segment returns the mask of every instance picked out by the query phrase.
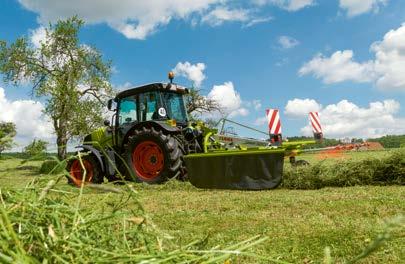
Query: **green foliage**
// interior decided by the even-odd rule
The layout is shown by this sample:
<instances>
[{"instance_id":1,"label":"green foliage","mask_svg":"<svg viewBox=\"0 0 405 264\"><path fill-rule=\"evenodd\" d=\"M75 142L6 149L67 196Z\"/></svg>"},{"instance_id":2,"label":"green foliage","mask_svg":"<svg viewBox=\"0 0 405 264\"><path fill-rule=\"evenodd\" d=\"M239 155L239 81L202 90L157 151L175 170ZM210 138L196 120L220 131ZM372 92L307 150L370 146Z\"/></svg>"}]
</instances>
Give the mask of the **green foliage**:
<instances>
[{"instance_id":1,"label":"green foliage","mask_svg":"<svg viewBox=\"0 0 405 264\"><path fill-rule=\"evenodd\" d=\"M42 164L39 170L39 173L44 174L58 174L63 173L66 167L66 161L60 162L58 160L52 159L54 160L45 160Z\"/></svg>"},{"instance_id":2,"label":"green foliage","mask_svg":"<svg viewBox=\"0 0 405 264\"><path fill-rule=\"evenodd\" d=\"M382 144L384 148L399 148L403 146L405 146L405 135L387 135L379 138L369 139L368 140L368 141L373 142L378 142Z\"/></svg>"},{"instance_id":3,"label":"green foliage","mask_svg":"<svg viewBox=\"0 0 405 264\"><path fill-rule=\"evenodd\" d=\"M324 162L319 162L314 165L285 169L282 186L289 189L317 189L325 187L340 187L360 185L390 185L392 184L405 185L405 151L395 151L381 159L372 157L360 160L343 160L333 164L328 164Z\"/></svg>"},{"instance_id":4,"label":"green foliage","mask_svg":"<svg viewBox=\"0 0 405 264\"><path fill-rule=\"evenodd\" d=\"M13 138L15 137L16 133L16 128L14 123L10 122L0 122L0 155L5 150L12 148L13 144Z\"/></svg>"},{"instance_id":5,"label":"green foliage","mask_svg":"<svg viewBox=\"0 0 405 264\"><path fill-rule=\"evenodd\" d=\"M28 155L28 156L45 155L48 143L49 142L47 142L43 140L38 140L34 139L31 143L24 148L24 153Z\"/></svg>"},{"instance_id":6,"label":"green foliage","mask_svg":"<svg viewBox=\"0 0 405 264\"><path fill-rule=\"evenodd\" d=\"M69 139L76 136L83 136L102 124L102 103L112 91L109 81L111 70L111 63L103 61L102 55L94 48L87 45L80 44L78 37L79 30L83 25L83 21L75 17L66 20L62 20L50 25L46 30L46 37L39 48L32 47L24 36L9 45L4 41L0 41L0 71L4 77L4 81L17 85L22 81L30 81L33 85L33 91L36 96L46 98L45 112L52 119L57 138L58 155L61 159L66 157L66 145Z\"/></svg>"}]
</instances>

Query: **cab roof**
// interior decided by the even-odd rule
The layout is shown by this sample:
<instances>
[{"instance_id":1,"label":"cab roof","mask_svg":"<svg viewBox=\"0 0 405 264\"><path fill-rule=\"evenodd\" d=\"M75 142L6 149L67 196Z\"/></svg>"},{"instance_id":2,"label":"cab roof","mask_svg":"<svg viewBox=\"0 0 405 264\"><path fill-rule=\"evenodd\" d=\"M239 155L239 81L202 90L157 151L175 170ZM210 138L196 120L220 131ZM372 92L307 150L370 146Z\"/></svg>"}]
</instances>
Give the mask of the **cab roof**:
<instances>
[{"instance_id":1,"label":"cab roof","mask_svg":"<svg viewBox=\"0 0 405 264\"><path fill-rule=\"evenodd\" d=\"M184 87L174 83L151 83L144 85L135 87L122 91L117 94L115 98L119 99L134 95L151 91L155 91L159 90L176 92L181 94L185 94L190 93L188 89Z\"/></svg>"}]
</instances>

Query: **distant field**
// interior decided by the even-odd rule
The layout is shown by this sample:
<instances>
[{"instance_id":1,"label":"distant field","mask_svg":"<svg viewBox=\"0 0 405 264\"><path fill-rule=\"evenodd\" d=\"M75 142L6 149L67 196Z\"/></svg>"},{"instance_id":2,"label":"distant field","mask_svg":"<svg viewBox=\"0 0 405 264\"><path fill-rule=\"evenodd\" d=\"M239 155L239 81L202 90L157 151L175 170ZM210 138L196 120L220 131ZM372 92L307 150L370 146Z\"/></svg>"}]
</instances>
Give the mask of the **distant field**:
<instances>
[{"instance_id":1,"label":"distant field","mask_svg":"<svg viewBox=\"0 0 405 264\"><path fill-rule=\"evenodd\" d=\"M348 160L359 160L371 157L382 158L388 155L394 150L388 150L364 151L353 151L339 152L335 153L332 151L325 151L317 153L304 153L298 156L297 155L297 159L303 159L308 161L312 164L320 162L324 163L331 164L337 161Z\"/></svg>"},{"instance_id":2,"label":"distant field","mask_svg":"<svg viewBox=\"0 0 405 264\"><path fill-rule=\"evenodd\" d=\"M182 245L209 235L208 247L231 244L260 234L268 236L269 240L255 247L251 252L283 261L295 263L318 263L323 261L325 247L330 247L332 257L339 261L350 259L359 254L383 229L385 221L405 212L405 188L401 186L368 186L344 188L325 188L318 190L296 190L278 189L270 191L243 191L199 190L187 183L177 182L171 182L160 186L134 185L138 191L141 202L157 226L175 237L177 242ZM14 158L0 161L0 191L23 188L29 182L38 176L50 180L56 176L38 175L37 170L42 162L34 161L21 164L21 160ZM405 258L405 231L403 228L395 232L392 238L376 252L363 261L363 263L402 263ZM99 207L109 203L118 202L119 196L113 193L107 193L86 188L84 195L85 204L90 207ZM379 157L388 152L361 152L359 153L348 153L346 158L359 159L372 155ZM67 185L64 180L55 187L78 195L79 189ZM318 162L317 156L307 153L301 158L314 162ZM257 261L249 258L240 258L236 263L252 263ZM59 196L66 200L69 196L53 193L54 197Z\"/></svg>"}]
</instances>

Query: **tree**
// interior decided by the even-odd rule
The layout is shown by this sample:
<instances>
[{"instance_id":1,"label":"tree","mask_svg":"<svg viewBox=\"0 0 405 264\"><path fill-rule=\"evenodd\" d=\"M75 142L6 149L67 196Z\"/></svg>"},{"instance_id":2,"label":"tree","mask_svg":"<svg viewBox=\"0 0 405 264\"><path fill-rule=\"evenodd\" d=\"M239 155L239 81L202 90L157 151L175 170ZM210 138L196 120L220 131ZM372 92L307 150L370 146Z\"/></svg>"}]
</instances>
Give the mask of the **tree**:
<instances>
[{"instance_id":1,"label":"tree","mask_svg":"<svg viewBox=\"0 0 405 264\"><path fill-rule=\"evenodd\" d=\"M43 154L45 154L47 148L48 142L42 140L38 140L34 139L31 143L24 148L24 153L29 154L27 155L33 156Z\"/></svg>"},{"instance_id":2,"label":"tree","mask_svg":"<svg viewBox=\"0 0 405 264\"><path fill-rule=\"evenodd\" d=\"M369 139L366 141L374 142L378 142L382 144L384 148L398 148L405 144L405 135L387 135L379 138Z\"/></svg>"},{"instance_id":3,"label":"tree","mask_svg":"<svg viewBox=\"0 0 405 264\"><path fill-rule=\"evenodd\" d=\"M12 148L13 144L13 138L15 137L16 133L16 127L14 123L10 122L0 122L0 155L5 150Z\"/></svg>"},{"instance_id":4,"label":"tree","mask_svg":"<svg viewBox=\"0 0 405 264\"><path fill-rule=\"evenodd\" d=\"M84 22L76 17L52 24L46 29L46 36L39 48L32 47L24 36L18 39L9 46L5 41L0 41L0 72L4 74L4 81L13 83L15 85L28 81L33 84L32 92L35 96L44 98L46 102L45 113L51 118L56 135L56 141L58 148L58 157L63 160L66 155L66 144L73 137L82 136L102 124L102 103L112 91L109 81L111 70L111 63L103 61L101 54L94 48L79 43L78 33Z\"/></svg>"},{"instance_id":5,"label":"tree","mask_svg":"<svg viewBox=\"0 0 405 264\"><path fill-rule=\"evenodd\" d=\"M201 95L201 89L191 88L186 98L186 105L187 111L189 114L197 112L201 114L201 113L208 112L212 112L217 111L221 112L221 108L219 104L214 100Z\"/></svg>"}]
</instances>

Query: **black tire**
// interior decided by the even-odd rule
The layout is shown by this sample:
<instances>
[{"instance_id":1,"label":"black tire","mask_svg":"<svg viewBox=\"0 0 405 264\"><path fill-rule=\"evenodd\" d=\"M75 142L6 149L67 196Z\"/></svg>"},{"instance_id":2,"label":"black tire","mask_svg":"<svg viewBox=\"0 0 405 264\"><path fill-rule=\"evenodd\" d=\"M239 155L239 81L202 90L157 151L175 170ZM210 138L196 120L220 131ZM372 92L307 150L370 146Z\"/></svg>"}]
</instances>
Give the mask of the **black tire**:
<instances>
[{"instance_id":1,"label":"black tire","mask_svg":"<svg viewBox=\"0 0 405 264\"><path fill-rule=\"evenodd\" d=\"M125 159L127 163L131 180L153 184L157 184L162 183L173 177L181 177L182 161L183 154L181 150L178 142L175 137L153 128L145 128L145 127L139 130L135 130L133 135L129 137L128 144L125 153Z\"/></svg>"},{"instance_id":2,"label":"black tire","mask_svg":"<svg viewBox=\"0 0 405 264\"><path fill-rule=\"evenodd\" d=\"M91 179L86 181L86 182L95 184L99 184L103 182L104 178L98 161L95 156L91 155L85 155L81 156L82 162L86 169L86 178L91 172ZM80 160L76 158L69 161L67 166L67 170L71 177L67 177L69 184L81 187L81 182L80 177L77 176L84 172L81 163L80 165ZM80 174L79 169L81 172Z\"/></svg>"}]
</instances>

